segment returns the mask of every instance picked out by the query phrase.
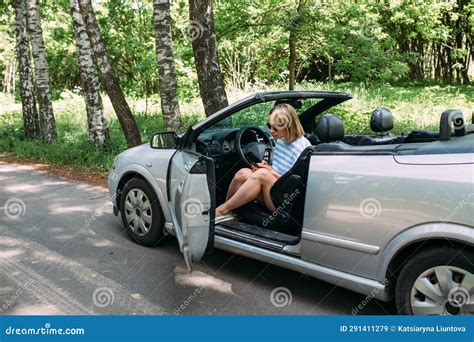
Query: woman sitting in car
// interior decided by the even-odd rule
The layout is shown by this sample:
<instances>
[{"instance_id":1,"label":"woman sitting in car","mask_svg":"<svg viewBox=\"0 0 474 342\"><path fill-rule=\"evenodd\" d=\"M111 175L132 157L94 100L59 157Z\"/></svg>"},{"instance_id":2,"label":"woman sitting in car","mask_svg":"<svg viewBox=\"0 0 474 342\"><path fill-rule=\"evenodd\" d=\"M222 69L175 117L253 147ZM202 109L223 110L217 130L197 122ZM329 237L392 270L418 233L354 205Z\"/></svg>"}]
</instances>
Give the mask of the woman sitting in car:
<instances>
[{"instance_id":1,"label":"woman sitting in car","mask_svg":"<svg viewBox=\"0 0 474 342\"><path fill-rule=\"evenodd\" d=\"M236 173L229 187L225 202L216 208L216 223L222 222L233 218L232 210L242 206L256 199L267 207L273 213L276 209L270 195L270 190L275 182L294 165L304 149L312 144L304 137L304 131L294 108L290 105L285 103L281 103L272 108L269 113L267 125L276 142L276 146L273 150L273 161L271 167L264 160L251 168L242 168Z\"/></svg>"}]
</instances>

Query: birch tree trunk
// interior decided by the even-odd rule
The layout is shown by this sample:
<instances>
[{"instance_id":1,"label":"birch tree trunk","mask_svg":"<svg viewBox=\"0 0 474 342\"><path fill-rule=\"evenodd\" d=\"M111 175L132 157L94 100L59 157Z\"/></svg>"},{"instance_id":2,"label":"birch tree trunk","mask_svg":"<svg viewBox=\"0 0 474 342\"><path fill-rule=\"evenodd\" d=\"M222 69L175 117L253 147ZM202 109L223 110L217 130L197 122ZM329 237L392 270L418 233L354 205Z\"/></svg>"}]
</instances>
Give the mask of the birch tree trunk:
<instances>
[{"instance_id":1,"label":"birch tree trunk","mask_svg":"<svg viewBox=\"0 0 474 342\"><path fill-rule=\"evenodd\" d=\"M216 112L220 109L228 105L226 93L219 62L214 24L211 0L189 0L189 13L191 25L189 36L192 42L194 58L196 66L200 92L206 115L208 116Z\"/></svg>"},{"instance_id":2,"label":"birch tree trunk","mask_svg":"<svg viewBox=\"0 0 474 342\"><path fill-rule=\"evenodd\" d=\"M141 144L140 132L139 131L132 113L125 98L124 94L108 60L104 43L93 10L90 0L79 0L80 7L82 16L86 25L87 34L99 68L105 88L124 132L128 147L132 147Z\"/></svg>"},{"instance_id":3,"label":"birch tree trunk","mask_svg":"<svg viewBox=\"0 0 474 342\"><path fill-rule=\"evenodd\" d=\"M38 115L35 98L31 63L30 58L30 47L27 23L26 0L15 0L15 18L16 40L16 46L18 62L20 94L22 102L22 107L24 131L25 137L28 139L32 139L39 138L40 134L39 128Z\"/></svg>"},{"instance_id":4,"label":"birch tree trunk","mask_svg":"<svg viewBox=\"0 0 474 342\"><path fill-rule=\"evenodd\" d=\"M39 107L40 126L41 130L44 143L54 143L57 138L57 134L55 121L51 99L51 94L49 84L49 74L42 32L39 10L38 0L27 0L27 18L29 35L30 35L32 51L34 63L34 71L36 79L36 96Z\"/></svg>"},{"instance_id":5,"label":"birch tree trunk","mask_svg":"<svg viewBox=\"0 0 474 342\"><path fill-rule=\"evenodd\" d=\"M103 105L100 93L100 85L96 65L88 36L86 30L84 20L81 13L78 0L71 0L70 3L72 18L75 34L79 68L80 72L83 94L86 106L89 135L91 141L97 146L103 146L108 140L108 131L103 109Z\"/></svg>"},{"instance_id":6,"label":"birch tree trunk","mask_svg":"<svg viewBox=\"0 0 474 342\"><path fill-rule=\"evenodd\" d=\"M163 116L164 125L167 130L179 131L180 125L180 111L177 96L177 85L173 53L171 29L170 6L169 0L154 0L154 12L155 40L157 60L157 65L159 73L159 82L161 105Z\"/></svg>"}]
</instances>

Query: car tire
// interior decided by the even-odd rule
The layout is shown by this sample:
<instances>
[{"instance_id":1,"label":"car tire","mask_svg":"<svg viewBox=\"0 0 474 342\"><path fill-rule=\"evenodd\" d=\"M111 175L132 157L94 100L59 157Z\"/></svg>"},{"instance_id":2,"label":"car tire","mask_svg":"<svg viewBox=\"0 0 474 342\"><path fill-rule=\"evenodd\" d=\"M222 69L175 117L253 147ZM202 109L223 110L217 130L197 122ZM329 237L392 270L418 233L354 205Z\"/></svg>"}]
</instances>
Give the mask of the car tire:
<instances>
[{"instance_id":1,"label":"car tire","mask_svg":"<svg viewBox=\"0 0 474 342\"><path fill-rule=\"evenodd\" d=\"M474 267L471 261L474 260L474 251L466 247L463 251L452 247L432 247L418 253L404 265L398 277L395 292L395 298L398 313L402 315L459 315L474 314L466 311L464 304L474 301L472 283ZM470 286L466 286L468 281L463 283L463 279L469 279Z\"/></svg>"},{"instance_id":2,"label":"car tire","mask_svg":"<svg viewBox=\"0 0 474 342\"><path fill-rule=\"evenodd\" d=\"M149 247L154 247L161 241L164 235L164 225L162 212L158 198L155 192L150 187L147 182L142 179L136 178L128 181L125 185L121 193L120 204L122 222L128 233L138 244Z\"/></svg>"}]
</instances>

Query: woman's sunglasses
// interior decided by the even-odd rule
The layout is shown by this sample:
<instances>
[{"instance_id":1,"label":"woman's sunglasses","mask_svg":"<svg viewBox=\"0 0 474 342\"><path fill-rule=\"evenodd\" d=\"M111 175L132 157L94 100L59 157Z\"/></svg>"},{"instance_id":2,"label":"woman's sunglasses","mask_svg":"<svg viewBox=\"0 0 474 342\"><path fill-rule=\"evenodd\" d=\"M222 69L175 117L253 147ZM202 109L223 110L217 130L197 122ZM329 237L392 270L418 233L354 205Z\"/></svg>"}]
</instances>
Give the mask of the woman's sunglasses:
<instances>
[{"instance_id":1,"label":"woman's sunglasses","mask_svg":"<svg viewBox=\"0 0 474 342\"><path fill-rule=\"evenodd\" d=\"M271 129L269 130L274 129L272 130L277 131L280 129L274 125L271 125L268 121L267 124L268 129Z\"/></svg>"}]
</instances>

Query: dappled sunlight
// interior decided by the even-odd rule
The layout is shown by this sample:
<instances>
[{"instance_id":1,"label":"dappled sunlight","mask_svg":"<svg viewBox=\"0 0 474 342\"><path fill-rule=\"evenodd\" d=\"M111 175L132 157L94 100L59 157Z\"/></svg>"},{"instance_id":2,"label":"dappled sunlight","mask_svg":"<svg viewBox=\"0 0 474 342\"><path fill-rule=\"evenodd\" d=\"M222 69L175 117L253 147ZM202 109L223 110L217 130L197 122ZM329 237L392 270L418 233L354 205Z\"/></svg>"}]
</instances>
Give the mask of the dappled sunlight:
<instances>
[{"instance_id":1,"label":"dappled sunlight","mask_svg":"<svg viewBox=\"0 0 474 342\"><path fill-rule=\"evenodd\" d=\"M16 257L24 253L24 251L20 249L12 249L8 250L0 250L0 265L2 262L2 260L4 260L8 258L11 258Z\"/></svg>"},{"instance_id":2,"label":"dappled sunlight","mask_svg":"<svg viewBox=\"0 0 474 342\"><path fill-rule=\"evenodd\" d=\"M236 295L232 290L232 284L228 283L221 279L215 277L209 274L202 272L198 270L193 270L190 274L185 267L177 267L175 270L175 282L180 285L184 286L195 287L200 287L218 292L224 294L236 296Z\"/></svg>"},{"instance_id":3,"label":"dappled sunlight","mask_svg":"<svg viewBox=\"0 0 474 342\"><path fill-rule=\"evenodd\" d=\"M0 233L2 236L0 240L0 248L1 246L8 247L15 247L20 246L22 245L24 241L6 236L4 231L3 231Z\"/></svg>"},{"instance_id":4,"label":"dappled sunlight","mask_svg":"<svg viewBox=\"0 0 474 342\"><path fill-rule=\"evenodd\" d=\"M5 191L13 193L20 193L24 194L25 193L37 193L43 190L41 186L42 185L34 184L36 185L30 184L17 184L15 185L8 185L4 186Z\"/></svg>"},{"instance_id":5,"label":"dappled sunlight","mask_svg":"<svg viewBox=\"0 0 474 342\"><path fill-rule=\"evenodd\" d=\"M9 312L9 314L14 315L23 315L27 316L32 315L64 315L66 312L53 304L45 305L19 305ZM74 309L75 308L70 308L67 313L67 314L77 314Z\"/></svg>"},{"instance_id":6,"label":"dappled sunlight","mask_svg":"<svg viewBox=\"0 0 474 342\"><path fill-rule=\"evenodd\" d=\"M74 213L83 212L90 212L94 211L90 208L85 206L71 206L67 207L54 204L49 205L49 213L54 214Z\"/></svg>"},{"instance_id":7,"label":"dappled sunlight","mask_svg":"<svg viewBox=\"0 0 474 342\"><path fill-rule=\"evenodd\" d=\"M94 246L103 248L104 247L108 247L117 246L117 244L111 241L106 239L88 238L86 240Z\"/></svg>"}]
</instances>

